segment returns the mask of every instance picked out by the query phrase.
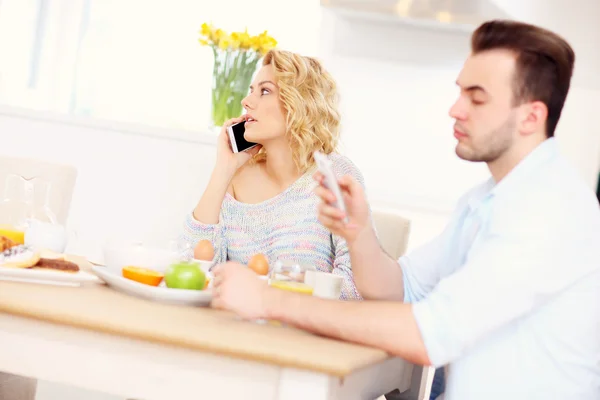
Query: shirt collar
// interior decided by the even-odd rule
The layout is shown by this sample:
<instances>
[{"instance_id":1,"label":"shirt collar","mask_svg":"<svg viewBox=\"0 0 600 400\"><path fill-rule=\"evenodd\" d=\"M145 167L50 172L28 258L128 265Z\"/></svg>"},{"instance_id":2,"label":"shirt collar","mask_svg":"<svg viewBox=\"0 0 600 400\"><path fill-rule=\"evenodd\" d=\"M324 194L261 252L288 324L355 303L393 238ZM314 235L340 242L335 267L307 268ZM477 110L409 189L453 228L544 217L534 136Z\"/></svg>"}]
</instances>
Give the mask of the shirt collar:
<instances>
[{"instance_id":1,"label":"shirt collar","mask_svg":"<svg viewBox=\"0 0 600 400\"><path fill-rule=\"evenodd\" d=\"M551 158L558 154L558 147L555 138L552 137L547 139L539 145L519 162L499 183L495 184L490 193L492 195L496 195L512 188L523 178L539 168L539 166Z\"/></svg>"},{"instance_id":2,"label":"shirt collar","mask_svg":"<svg viewBox=\"0 0 600 400\"><path fill-rule=\"evenodd\" d=\"M555 139L552 137L547 139L539 145L525 157L497 184L492 176L487 180L473 196L469 199L468 204L471 210L478 208L483 202L490 198L511 188L519 182L522 178L538 168L541 164L558 153L558 147Z\"/></svg>"}]
</instances>

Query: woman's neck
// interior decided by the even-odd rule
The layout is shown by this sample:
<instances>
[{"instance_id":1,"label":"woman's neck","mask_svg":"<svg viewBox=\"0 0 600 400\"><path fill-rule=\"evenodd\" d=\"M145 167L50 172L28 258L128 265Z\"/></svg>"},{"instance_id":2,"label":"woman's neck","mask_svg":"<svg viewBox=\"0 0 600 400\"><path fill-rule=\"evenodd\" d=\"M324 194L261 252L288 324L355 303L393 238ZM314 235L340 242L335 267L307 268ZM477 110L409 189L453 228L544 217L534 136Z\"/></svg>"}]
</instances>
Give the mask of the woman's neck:
<instances>
[{"instance_id":1,"label":"woman's neck","mask_svg":"<svg viewBox=\"0 0 600 400\"><path fill-rule=\"evenodd\" d=\"M268 176L277 184L286 187L298 179L303 174L298 168L294 160L292 151L287 141L288 140L279 140L265 144L264 149L267 156L264 162L264 169Z\"/></svg>"}]
</instances>

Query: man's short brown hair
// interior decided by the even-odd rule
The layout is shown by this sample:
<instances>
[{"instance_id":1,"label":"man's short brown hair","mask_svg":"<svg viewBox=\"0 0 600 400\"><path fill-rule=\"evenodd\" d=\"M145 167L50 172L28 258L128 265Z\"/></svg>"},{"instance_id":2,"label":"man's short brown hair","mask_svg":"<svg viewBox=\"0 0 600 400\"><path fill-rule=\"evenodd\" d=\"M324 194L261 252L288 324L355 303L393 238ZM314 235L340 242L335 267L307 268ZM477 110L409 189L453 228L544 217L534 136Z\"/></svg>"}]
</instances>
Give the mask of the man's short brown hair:
<instances>
[{"instance_id":1,"label":"man's short brown hair","mask_svg":"<svg viewBox=\"0 0 600 400\"><path fill-rule=\"evenodd\" d=\"M548 30L533 25L515 21L493 20L480 25L473 34L471 44L473 54L491 50L500 49L512 51L516 56L516 66L513 87L513 100L515 105L533 101L542 101L548 109L548 116L546 126L546 137L552 137L560 117L569 89L574 66L575 56L573 49L562 37Z\"/></svg>"}]
</instances>

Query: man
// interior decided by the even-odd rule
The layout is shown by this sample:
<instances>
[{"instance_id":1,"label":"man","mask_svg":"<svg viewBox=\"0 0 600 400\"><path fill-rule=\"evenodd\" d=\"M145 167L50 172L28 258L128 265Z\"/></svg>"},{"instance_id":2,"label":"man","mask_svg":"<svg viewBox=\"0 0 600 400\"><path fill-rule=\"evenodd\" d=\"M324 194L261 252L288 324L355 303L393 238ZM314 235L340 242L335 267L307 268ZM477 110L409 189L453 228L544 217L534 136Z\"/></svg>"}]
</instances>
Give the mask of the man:
<instances>
[{"instance_id":1,"label":"man","mask_svg":"<svg viewBox=\"0 0 600 400\"><path fill-rule=\"evenodd\" d=\"M355 282L365 302L338 302L296 295L266 287L245 267L229 263L216 269L214 307L233 310L243 317L277 319L316 333L380 348L414 363L439 367L449 365L445 400L494 399L600 399L600 211L593 192L560 155L553 137L570 84L574 61L574 51L560 36L538 27L511 21L490 21L477 28L472 37L472 51L456 80L461 93L449 113L455 121L456 154L464 160L487 163L492 178L463 195L446 229L430 243L397 261L383 253L369 222L368 208L361 186L347 176L340 179L347 206L348 224L342 223L343 213L332 206L333 194L320 185L316 190L323 200L318 217L333 233L343 236L348 242Z\"/></svg>"}]
</instances>

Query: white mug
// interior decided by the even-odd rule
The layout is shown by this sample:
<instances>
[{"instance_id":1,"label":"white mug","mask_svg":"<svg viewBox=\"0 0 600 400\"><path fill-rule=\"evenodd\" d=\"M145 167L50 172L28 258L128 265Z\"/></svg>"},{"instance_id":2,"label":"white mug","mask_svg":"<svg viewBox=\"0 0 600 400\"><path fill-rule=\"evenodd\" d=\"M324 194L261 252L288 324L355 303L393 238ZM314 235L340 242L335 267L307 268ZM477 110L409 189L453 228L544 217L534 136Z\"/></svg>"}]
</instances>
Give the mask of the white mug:
<instances>
[{"instance_id":1,"label":"white mug","mask_svg":"<svg viewBox=\"0 0 600 400\"><path fill-rule=\"evenodd\" d=\"M314 288L314 286L316 278L316 273L319 271L313 270L309 270L305 271L304 279L304 283Z\"/></svg>"},{"instance_id":2,"label":"white mug","mask_svg":"<svg viewBox=\"0 0 600 400\"><path fill-rule=\"evenodd\" d=\"M306 271L305 276L305 283L308 285L313 287L313 296L328 299L339 299L341 295L343 277L330 273L318 271Z\"/></svg>"}]
</instances>

